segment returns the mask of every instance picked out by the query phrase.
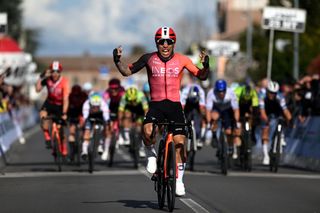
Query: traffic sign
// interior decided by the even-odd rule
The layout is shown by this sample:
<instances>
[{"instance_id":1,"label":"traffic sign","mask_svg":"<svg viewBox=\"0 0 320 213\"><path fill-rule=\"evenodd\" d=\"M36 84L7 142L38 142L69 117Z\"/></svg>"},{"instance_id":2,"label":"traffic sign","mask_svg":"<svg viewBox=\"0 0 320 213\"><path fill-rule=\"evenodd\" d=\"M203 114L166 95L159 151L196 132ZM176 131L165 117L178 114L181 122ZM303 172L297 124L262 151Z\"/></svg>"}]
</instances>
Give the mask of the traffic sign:
<instances>
[{"instance_id":1,"label":"traffic sign","mask_svg":"<svg viewBox=\"0 0 320 213\"><path fill-rule=\"evenodd\" d=\"M211 55L216 56L222 56L231 57L235 55L239 50L240 49L240 45L239 42L233 41L224 41L208 40L205 45L208 50L210 51Z\"/></svg>"},{"instance_id":2,"label":"traffic sign","mask_svg":"<svg viewBox=\"0 0 320 213\"><path fill-rule=\"evenodd\" d=\"M267 29L279 30L282 31L297 32L301 33L305 31L306 15L306 11L301 9L295 9L279 7L266 7L263 9L262 28Z\"/></svg>"}]
</instances>

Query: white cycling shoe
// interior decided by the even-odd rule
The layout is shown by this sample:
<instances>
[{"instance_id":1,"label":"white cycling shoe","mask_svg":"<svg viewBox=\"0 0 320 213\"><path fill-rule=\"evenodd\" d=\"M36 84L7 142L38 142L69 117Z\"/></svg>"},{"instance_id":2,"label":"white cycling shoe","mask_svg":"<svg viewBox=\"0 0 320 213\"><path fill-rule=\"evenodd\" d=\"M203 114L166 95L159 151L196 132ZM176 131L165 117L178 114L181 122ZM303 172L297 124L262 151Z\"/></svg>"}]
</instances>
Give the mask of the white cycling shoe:
<instances>
[{"instance_id":1,"label":"white cycling shoe","mask_svg":"<svg viewBox=\"0 0 320 213\"><path fill-rule=\"evenodd\" d=\"M104 151L103 146L101 143L98 147L98 154L101 155L102 155Z\"/></svg>"},{"instance_id":2,"label":"white cycling shoe","mask_svg":"<svg viewBox=\"0 0 320 213\"><path fill-rule=\"evenodd\" d=\"M184 184L182 181L178 181L177 179L176 184L176 195L179 196L184 196L186 194Z\"/></svg>"},{"instance_id":3,"label":"white cycling shoe","mask_svg":"<svg viewBox=\"0 0 320 213\"><path fill-rule=\"evenodd\" d=\"M109 151L107 150L103 152L101 158L103 161L107 161L108 159L108 157Z\"/></svg>"},{"instance_id":4,"label":"white cycling shoe","mask_svg":"<svg viewBox=\"0 0 320 213\"><path fill-rule=\"evenodd\" d=\"M265 155L263 158L262 164L265 165L269 165L270 163L270 159L268 155Z\"/></svg>"},{"instance_id":5,"label":"white cycling shoe","mask_svg":"<svg viewBox=\"0 0 320 213\"><path fill-rule=\"evenodd\" d=\"M147 158L147 163L146 170L151 174L155 173L157 169L157 165L156 158L155 156L152 156Z\"/></svg>"}]
</instances>

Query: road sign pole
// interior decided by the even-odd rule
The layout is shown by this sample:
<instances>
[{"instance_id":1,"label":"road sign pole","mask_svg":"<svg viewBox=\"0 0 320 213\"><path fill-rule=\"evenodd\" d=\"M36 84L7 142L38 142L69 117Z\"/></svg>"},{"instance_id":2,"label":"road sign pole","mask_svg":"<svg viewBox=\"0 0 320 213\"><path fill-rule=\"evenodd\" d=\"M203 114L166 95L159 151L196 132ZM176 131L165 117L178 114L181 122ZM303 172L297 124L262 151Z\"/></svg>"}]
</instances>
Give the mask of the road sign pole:
<instances>
[{"instance_id":1,"label":"road sign pole","mask_svg":"<svg viewBox=\"0 0 320 213\"><path fill-rule=\"evenodd\" d=\"M269 45L268 57L267 72L267 79L270 80L271 80L272 64L273 51L274 35L274 30L272 29L270 30Z\"/></svg>"},{"instance_id":2,"label":"road sign pole","mask_svg":"<svg viewBox=\"0 0 320 213\"><path fill-rule=\"evenodd\" d=\"M298 80L299 76L299 33L295 32L294 35L294 54L293 71L293 76L295 80ZM299 0L295 0L294 3L294 7L297 8L299 7Z\"/></svg>"}]
</instances>

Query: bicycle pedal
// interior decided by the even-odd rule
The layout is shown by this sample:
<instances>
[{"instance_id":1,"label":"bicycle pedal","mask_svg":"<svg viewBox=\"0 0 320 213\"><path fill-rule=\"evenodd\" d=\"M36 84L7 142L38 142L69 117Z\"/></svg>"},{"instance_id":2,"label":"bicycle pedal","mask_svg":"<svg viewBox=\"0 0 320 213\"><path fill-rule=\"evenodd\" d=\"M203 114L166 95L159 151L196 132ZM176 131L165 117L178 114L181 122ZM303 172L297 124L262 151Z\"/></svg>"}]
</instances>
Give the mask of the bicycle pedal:
<instances>
[{"instance_id":1,"label":"bicycle pedal","mask_svg":"<svg viewBox=\"0 0 320 213\"><path fill-rule=\"evenodd\" d=\"M151 178L152 181L157 181L157 175L155 174L153 174Z\"/></svg>"}]
</instances>

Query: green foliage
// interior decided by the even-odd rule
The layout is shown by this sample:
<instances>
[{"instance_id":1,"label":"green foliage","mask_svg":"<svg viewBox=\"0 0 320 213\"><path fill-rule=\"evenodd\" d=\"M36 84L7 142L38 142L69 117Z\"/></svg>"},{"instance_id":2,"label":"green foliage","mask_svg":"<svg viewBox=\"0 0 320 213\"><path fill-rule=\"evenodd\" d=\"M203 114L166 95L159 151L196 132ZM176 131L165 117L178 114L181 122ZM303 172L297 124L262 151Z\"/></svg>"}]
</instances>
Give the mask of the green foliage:
<instances>
[{"instance_id":1,"label":"green foliage","mask_svg":"<svg viewBox=\"0 0 320 213\"><path fill-rule=\"evenodd\" d=\"M320 52L320 18L319 14L320 8L319 0L299 0L299 8L307 10L306 29L304 33L299 34L299 55L300 59L299 64L299 68L300 76L304 75L309 64ZM289 40L289 42L282 51L277 50L274 43L272 67L272 78L280 81L292 79L293 67L293 33L277 31L276 30L274 39L275 43L279 39ZM253 58L259 64L255 67L249 69L249 74L254 80L258 80L266 76L267 68L268 53L269 31L261 29L261 26L255 26L253 32ZM246 32L243 32L240 37L241 50L245 52L246 42ZM270 0L270 6L282 6L281 0ZM290 4L294 5L293 0Z\"/></svg>"}]
</instances>

